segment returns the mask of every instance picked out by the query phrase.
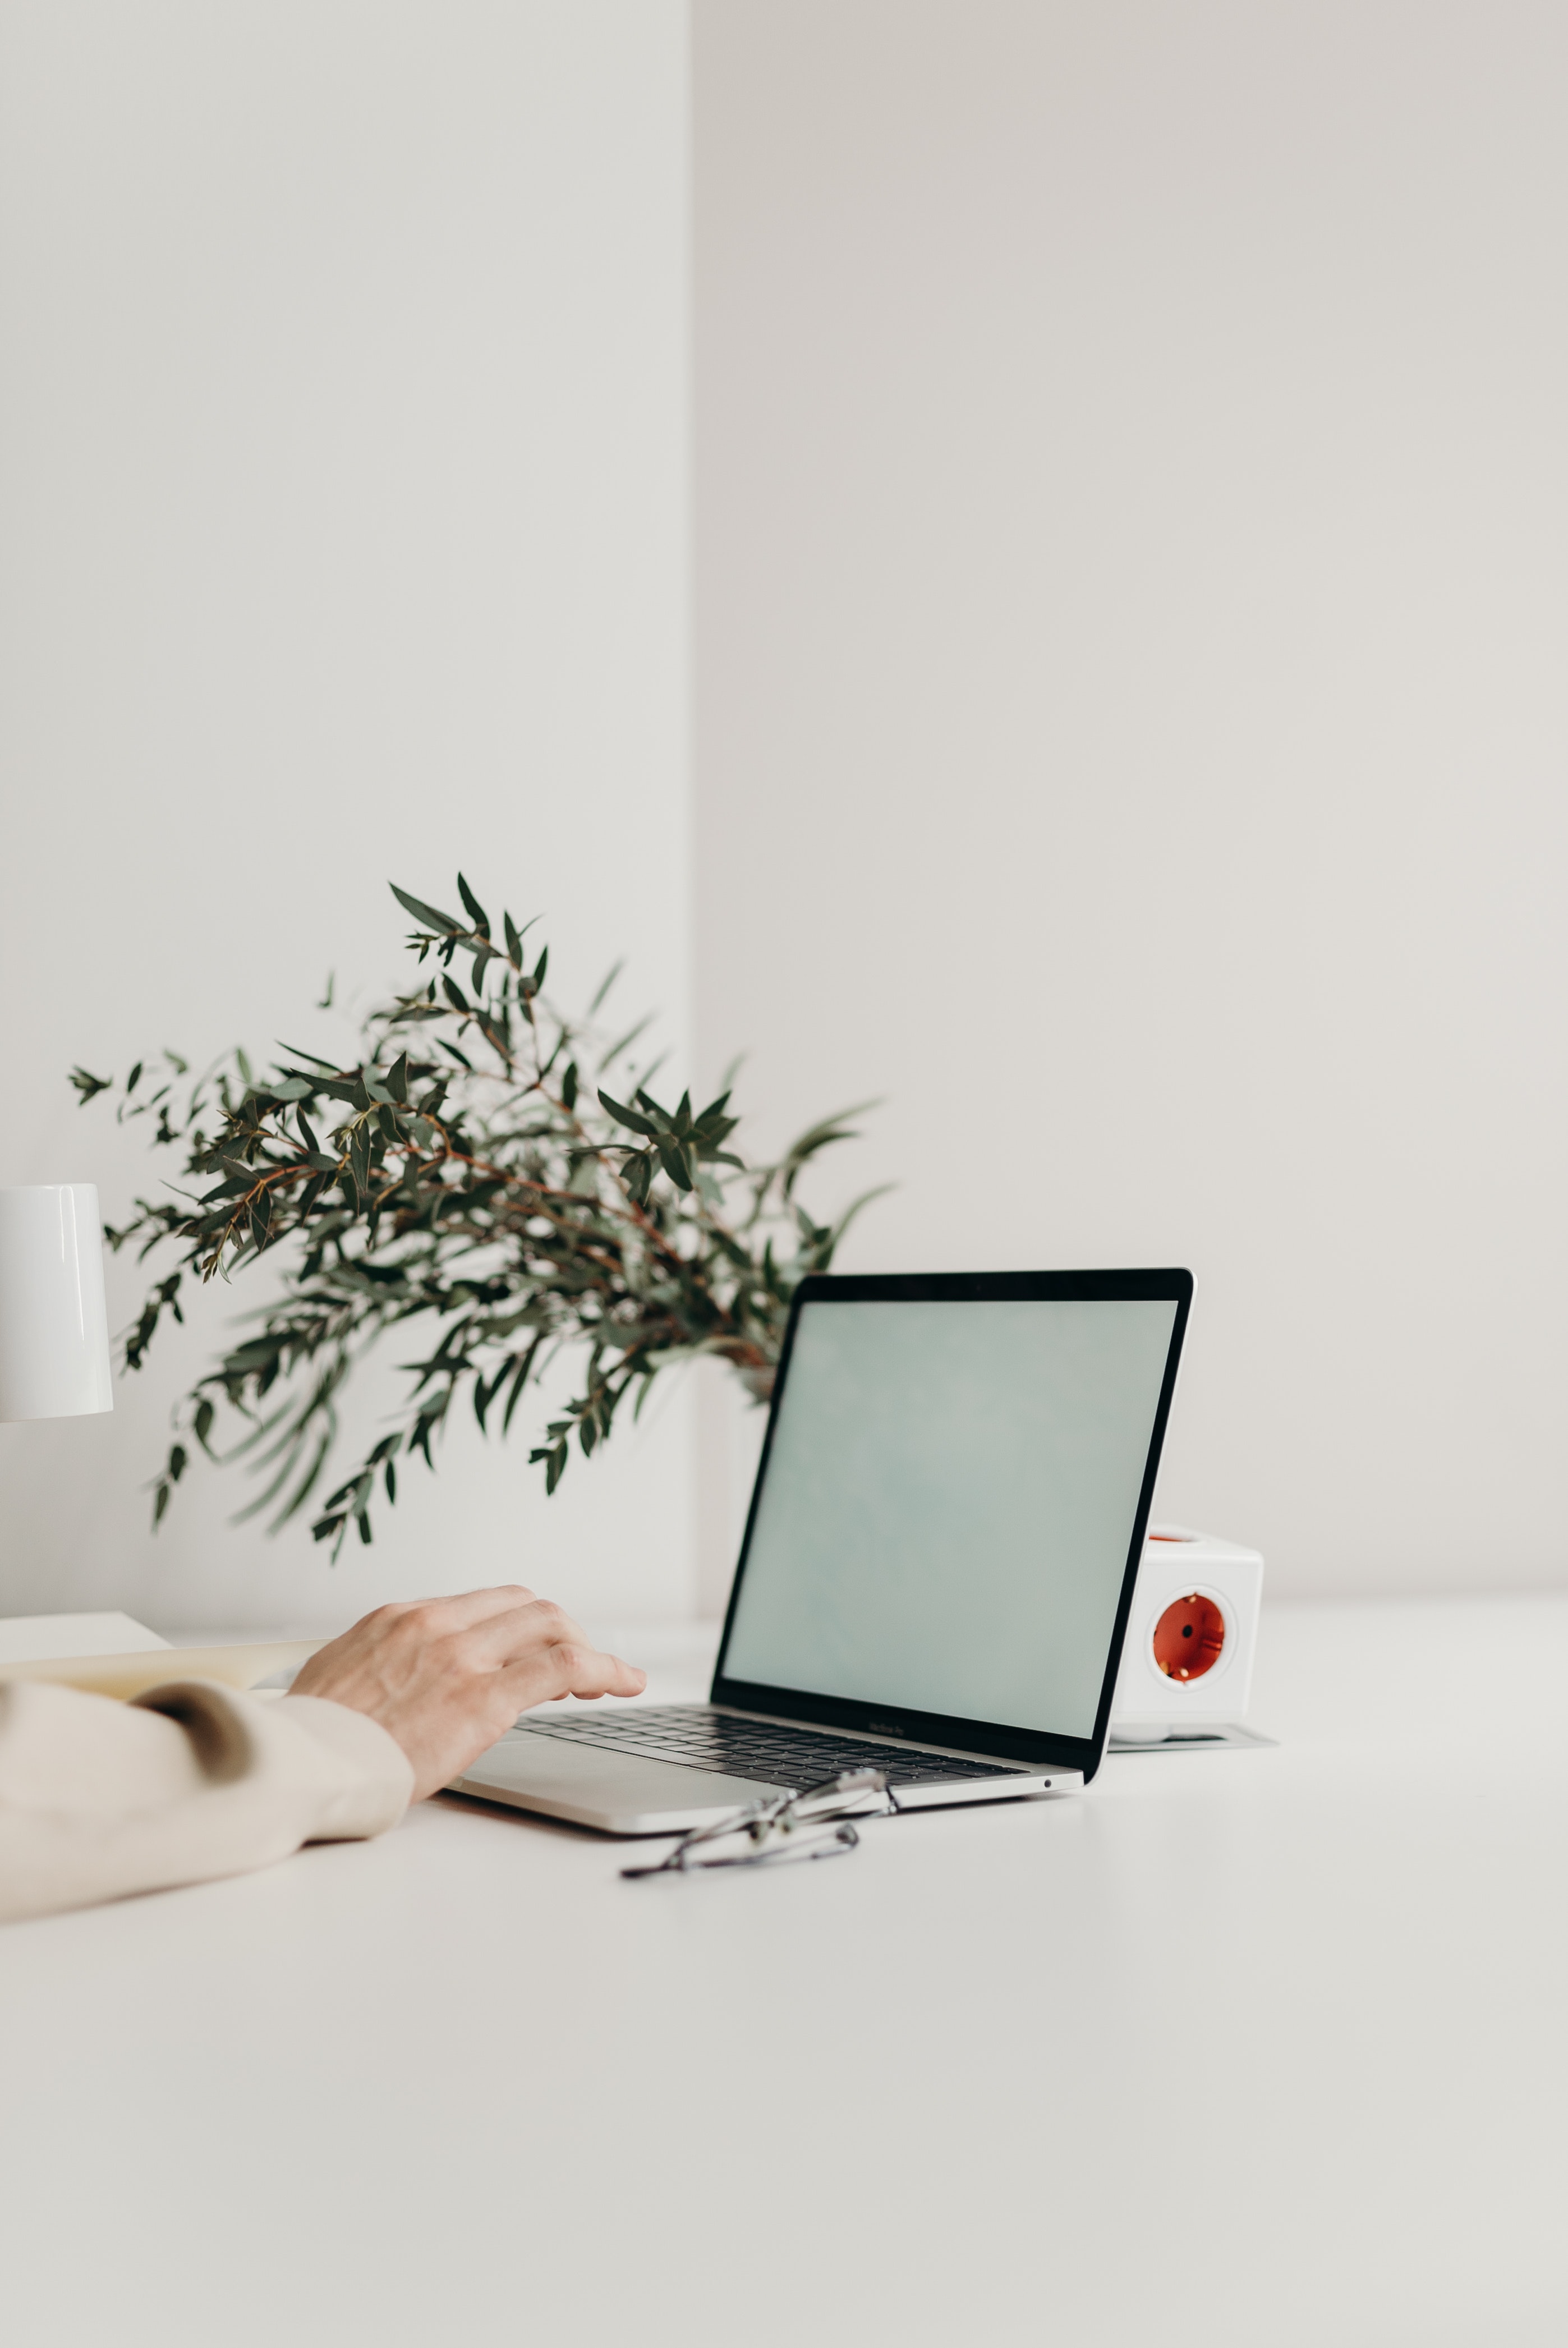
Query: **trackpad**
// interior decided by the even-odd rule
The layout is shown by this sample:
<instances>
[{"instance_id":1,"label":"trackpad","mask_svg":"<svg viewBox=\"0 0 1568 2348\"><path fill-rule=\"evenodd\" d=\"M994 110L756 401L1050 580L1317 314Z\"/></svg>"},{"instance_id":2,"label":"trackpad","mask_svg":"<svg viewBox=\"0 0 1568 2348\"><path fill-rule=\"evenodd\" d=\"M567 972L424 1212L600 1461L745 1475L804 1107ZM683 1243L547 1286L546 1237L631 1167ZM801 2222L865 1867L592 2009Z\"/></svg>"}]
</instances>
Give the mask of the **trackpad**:
<instances>
[{"instance_id":1,"label":"trackpad","mask_svg":"<svg viewBox=\"0 0 1568 2348\"><path fill-rule=\"evenodd\" d=\"M659 1831L652 1818L687 1821L730 1811L755 1802L773 1788L754 1780L686 1767L676 1763L547 1736L509 1735L483 1754L455 1784L454 1788L631 1831Z\"/></svg>"}]
</instances>

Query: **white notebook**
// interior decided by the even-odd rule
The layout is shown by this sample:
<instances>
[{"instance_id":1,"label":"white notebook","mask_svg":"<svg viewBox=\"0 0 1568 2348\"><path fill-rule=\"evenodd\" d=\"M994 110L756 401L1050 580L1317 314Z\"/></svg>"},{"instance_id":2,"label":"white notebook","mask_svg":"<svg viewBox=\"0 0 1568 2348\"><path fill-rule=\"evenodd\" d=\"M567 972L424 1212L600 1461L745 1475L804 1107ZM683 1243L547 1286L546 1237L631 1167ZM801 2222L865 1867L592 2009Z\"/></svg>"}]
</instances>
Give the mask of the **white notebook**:
<instances>
[{"instance_id":1,"label":"white notebook","mask_svg":"<svg viewBox=\"0 0 1568 2348\"><path fill-rule=\"evenodd\" d=\"M124 1700L173 1678L207 1678L242 1690L255 1690L263 1681L290 1676L324 1643L319 1640L273 1642L179 1649L121 1612L0 1618L0 1679L36 1679L60 1683Z\"/></svg>"},{"instance_id":2,"label":"white notebook","mask_svg":"<svg viewBox=\"0 0 1568 2348\"><path fill-rule=\"evenodd\" d=\"M37 1660L140 1653L168 1649L170 1643L121 1612L105 1612L23 1616L0 1619L0 1664Z\"/></svg>"}]
</instances>

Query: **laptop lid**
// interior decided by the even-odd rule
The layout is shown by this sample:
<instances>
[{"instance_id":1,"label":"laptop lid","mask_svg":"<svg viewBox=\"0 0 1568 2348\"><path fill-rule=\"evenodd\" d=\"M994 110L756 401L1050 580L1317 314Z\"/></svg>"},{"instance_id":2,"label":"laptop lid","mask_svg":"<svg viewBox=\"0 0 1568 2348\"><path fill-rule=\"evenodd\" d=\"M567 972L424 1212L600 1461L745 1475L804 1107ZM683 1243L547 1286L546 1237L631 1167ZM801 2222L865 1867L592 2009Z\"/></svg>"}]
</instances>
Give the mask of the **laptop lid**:
<instances>
[{"instance_id":1,"label":"laptop lid","mask_svg":"<svg viewBox=\"0 0 1568 2348\"><path fill-rule=\"evenodd\" d=\"M713 1702L810 1722L1094 1771L1100 1760L1193 1285L1185 1270L808 1277L793 1301L712 1690Z\"/></svg>"}]
</instances>

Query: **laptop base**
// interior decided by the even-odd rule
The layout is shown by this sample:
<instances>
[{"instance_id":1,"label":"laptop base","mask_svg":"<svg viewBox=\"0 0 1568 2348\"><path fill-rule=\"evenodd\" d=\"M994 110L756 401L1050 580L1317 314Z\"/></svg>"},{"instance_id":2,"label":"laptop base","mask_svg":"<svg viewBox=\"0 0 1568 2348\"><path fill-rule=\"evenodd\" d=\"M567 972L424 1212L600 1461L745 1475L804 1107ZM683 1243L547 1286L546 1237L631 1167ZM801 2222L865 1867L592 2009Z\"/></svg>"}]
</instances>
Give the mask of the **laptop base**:
<instances>
[{"instance_id":1,"label":"laptop base","mask_svg":"<svg viewBox=\"0 0 1568 2348\"><path fill-rule=\"evenodd\" d=\"M882 1767L900 1811L1079 1791L1083 1775L1075 1767L1016 1762L741 1713L731 1708L694 1704L528 1715L474 1763L449 1789L622 1836L668 1834L710 1824L750 1804L821 1782L851 1765ZM698 1763L680 1758L683 1749L702 1756Z\"/></svg>"}]
</instances>

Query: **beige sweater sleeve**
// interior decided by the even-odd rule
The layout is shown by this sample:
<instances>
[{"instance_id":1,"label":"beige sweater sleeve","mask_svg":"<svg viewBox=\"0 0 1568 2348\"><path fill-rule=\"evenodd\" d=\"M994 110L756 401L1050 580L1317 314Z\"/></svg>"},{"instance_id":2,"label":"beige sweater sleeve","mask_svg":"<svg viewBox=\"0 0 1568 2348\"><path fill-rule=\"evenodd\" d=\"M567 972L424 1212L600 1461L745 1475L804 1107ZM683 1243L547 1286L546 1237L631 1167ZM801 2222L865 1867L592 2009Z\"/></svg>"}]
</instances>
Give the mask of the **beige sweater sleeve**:
<instances>
[{"instance_id":1,"label":"beige sweater sleeve","mask_svg":"<svg viewBox=\"0 0 1568 2348\"><path fill-rule=\"evenodd\" d=\"M398 1823L412 1794L412 1767L394 1739L366 1715L308 1695L261 1700L205 1681L187 1680L152 1689L129 1704L47 1683L0 1684L0 1921L36 1915L256 1869L287 1856L307 1841L374 1836Z\"/></svg>"}]
</instances>

